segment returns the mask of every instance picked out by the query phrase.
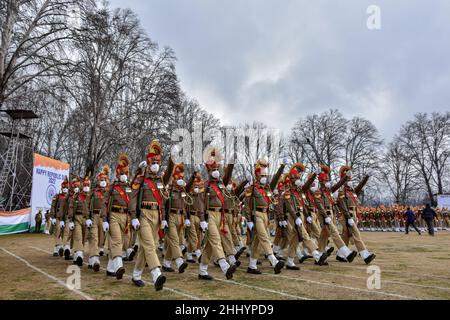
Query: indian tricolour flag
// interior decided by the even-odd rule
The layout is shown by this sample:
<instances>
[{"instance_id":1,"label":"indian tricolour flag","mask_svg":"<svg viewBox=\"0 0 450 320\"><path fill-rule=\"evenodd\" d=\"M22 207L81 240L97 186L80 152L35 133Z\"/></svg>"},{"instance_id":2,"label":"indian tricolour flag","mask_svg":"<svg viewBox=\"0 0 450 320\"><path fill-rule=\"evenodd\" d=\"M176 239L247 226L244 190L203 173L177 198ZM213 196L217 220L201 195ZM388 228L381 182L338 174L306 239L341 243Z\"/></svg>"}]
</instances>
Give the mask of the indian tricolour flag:
<instances>
[{"instance_id":1,"label":"indian tricolour flag","mask_svg":"<svg viewBox=\"0 0 450 320\"><path fill-rule=\"evenodd\" d=\"M30 218L31 208L27 208L21 210L9 212L4 212L0 211L0 234L10 234L26 232L29 230L30 224Z\"/></svg>"}]
</instances>

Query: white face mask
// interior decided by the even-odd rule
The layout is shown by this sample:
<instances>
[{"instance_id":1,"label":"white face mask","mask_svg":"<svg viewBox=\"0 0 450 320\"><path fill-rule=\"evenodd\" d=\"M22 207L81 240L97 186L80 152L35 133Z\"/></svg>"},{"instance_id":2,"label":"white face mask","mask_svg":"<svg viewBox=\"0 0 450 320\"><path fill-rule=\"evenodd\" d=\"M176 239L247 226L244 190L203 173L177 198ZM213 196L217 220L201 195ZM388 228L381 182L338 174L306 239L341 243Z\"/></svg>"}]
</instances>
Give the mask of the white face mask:
<instances>
[{"instance_id":1,"label":"white face mask","mask_svg":"<svg viewBox=\"0 0 450 320\"><path fill-rule=\"evenodd\" d=\"M179 179L178 181L177 179L177 185L181 187L185 187L186 184L184 180L183 179Z\"/></svg>"},{"instance_id":2,"label":"white face mask","mask_svg":"<svg viewBox=\"0 0 450 320\"><path fill-rule=\"evenodd\" d=\"M301 185L301 181L302 180L298 179L295 181L295 185L298 187L302 186Z\"/></svg>"},{"instance_id":3,"label":"white face mask","mask_svg":"<svg viewBox=\"0 0 450 320\"><path fill-rule=\"evenodd\" d=\"M124 183L126 183L128 179L128 176L126 175L121 175L120 177L120 181Z\"/></svg>"},{"instance_id":4,"label":"white face mask","mask_svg":"<svg viewBox=\"0 0 450 320\"><path fill-rule=\"evenodd\" d=\"M90 191L90 187L86 186L83 188L83 190L86 194L87 193Z\"/></svg>"},{"instance_id":5,"label":"white face mask","mask_svg":"<svg viewBox=\"0 0 450 320\"><path fill-rule=\"evenodd\" d=\"M232 191L233 186L231 185L227 185L227 189L228 191Z\"/></svg>"},{"instance_id":6,"label":"white face mask","mask_svg":"<svg viewBox=\"0 0 450 320\"><path fill-rule=\"evenodd\" d=\"M331 183L330 182L326 182L325 185L326 188L331 188Z\"/></svg>"},{"instance_id":7,"label":"white face mask","mask_svg":"<svg viewBox=\"0 0 450 320\"><path fill-rule=\"evenodd\" d=\"M317 192L318 189L316 185L314 185L310 188L311 192L313 192L313 193Z\"/></svg>"},{"instance_id":8,"label":"white face mask","mask_svg":"<svg viewBox=\"0 0 450 320\"><path fill-rule=\"evenodd\" d=\"M105 181L101 181L99 185L101 186L99 187L105 188L107 186L107 182Z\"/></svg>"},{"instance_id":9,"label":"white face mask","mask_svg":"<svg viewBox=\"0 0 450 320\"><path fill-rule=\"evenodd\" d=\"M194 191L194 193L199 193L200 191L198 187L197 187L193 189Z\"/></svg>"},{"instance_id":10,"label":"white face mask","mask_svg":"<svg viewBox=\"0 0 450 320\"><path fill-rule=\"evenodd\" d=\"M267 177L263 177L260 179L260 183L264 185L265 184L267 183Z\"/></svg>"},{"instance_id":11,"label":"white face mask","mask_svg":"<svg viewBox=\"0 0 450 320\"><path fill-rule=\"evenodd\" d=\"M68 189L67 188L63 188L62 191L63 193L67 194L68 193Z\"/></svg>"},{"instance_id":12,"label":"white face mask","mask_svg":"<svg viewBox=\"0 0 450 320\"><path fill-rule=\"evenodd\" d=\"M354 184L353 181L349 181L348 183L347 181L347 186L351 188L354 188Z\"/></svg>"},{"instance_id":13,"label":"white face mask","mask_svg":"<svg viewBox=\"0 0 450 320\"><path fill-rule=\"evenodd\" d=\"M211 175L214 179L218 179L220 176L220 172L218 170L214 170Z\"/></svg>"},{"instance_id":14,"label":"white face mask","mask_svg":"<svg viewBox=\"0 0 450 320\"><path fill-rule=\"evenodd\" d=\"M159 164L152 164L150 168L150 169L153 173L157 173L158 172L160 168Z\"/></svg>"},{"instance_id":15,"label":"white face mask","mask_svg":"<svg viewBox=\"0 0 450 320\"><path fill-rule=\"evenodd\" d=\"M77 187L75 188L74 189L74 193L79 193L80 189Z\"/></svg>"}]
</instances>

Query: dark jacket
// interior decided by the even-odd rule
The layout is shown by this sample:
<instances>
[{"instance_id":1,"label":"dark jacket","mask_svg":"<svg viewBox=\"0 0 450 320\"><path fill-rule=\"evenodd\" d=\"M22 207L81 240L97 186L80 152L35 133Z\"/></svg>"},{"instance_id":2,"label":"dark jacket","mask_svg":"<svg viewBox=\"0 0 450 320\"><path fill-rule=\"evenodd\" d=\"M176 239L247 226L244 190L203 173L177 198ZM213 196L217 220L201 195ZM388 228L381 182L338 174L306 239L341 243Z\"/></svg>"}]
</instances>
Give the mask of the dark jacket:
<instances>
[{"instance_id":1,"label":"dark jacket","mask_svg":"<svg viewBox=\"0 0 450 320\"><path fill-rule=\"evenodd\" d=\"M407 218L407 222L409 223L413 223L415 220L415 216L413 211L411 210L407 210L405 213L405 214Z\"/></svg>"},{"instance_id":2,"label":"dark jacket","mask_svg":"<svg viewBox=\"0 0 450 320\"><path fill-rule=\"evenodd\" d=\"M435 218L436 217L436 213L433 209L429 208L425 208L423 211L422 216L425 220L431 220Z\"/></svg>"}]
</instances>

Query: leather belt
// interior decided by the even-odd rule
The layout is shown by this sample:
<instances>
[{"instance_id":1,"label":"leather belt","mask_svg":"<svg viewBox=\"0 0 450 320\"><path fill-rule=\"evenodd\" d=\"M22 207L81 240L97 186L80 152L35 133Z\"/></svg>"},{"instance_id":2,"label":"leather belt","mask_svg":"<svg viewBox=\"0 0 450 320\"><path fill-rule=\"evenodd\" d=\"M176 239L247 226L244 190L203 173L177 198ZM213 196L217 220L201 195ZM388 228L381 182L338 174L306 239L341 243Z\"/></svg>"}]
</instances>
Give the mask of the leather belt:
<instances>
[{"instance_id":1,"label":"leather belt","mask_svg":"<svg viewBox=\"0 0 450 320\"><path fill-rule=\"evenodd\" d=\"M148 205L144 204L140 207L143 209L150 210L158 210L159 208L160 207L156 204L154 204Z\"/></svg>"},{"instance_id":2,"label":"leather belt","mask_svg":"<svg viewBox=\"0 0 450 320\"><path fill-rule=\"evenodd\" d=\"M222 211L222 208L220 207L211 207L207 210L209 211L220 212Z\"/></svg>"},{"instance_id":3,"label":"leather belt","mask_svg":"<svg viewBox=\"0 0 450 320\"><path fill-rule=\"evenodd\" d=\"M111 209L111 212L118 213L128 213L128 208L123 206L117 206L113 205Z\"/></svg>"},{"instance_id":4,"label":"leather belt","mask_svg":"<svg viewBox=\"0 0 450 320\"><path fill-rule=\"evenodd\" d=\"M256 207L256 211L257 211L261 212L266 213L268 212L268 208L266 207Z\"/></svg>"},{"instance_id":5,"label":"leather belt","mask_svg":"<svg viewBox=\"0 0 450 320\"><path fill-rule=\"evenodd\" d=\"M184 213L184 210L182 209L171 209L170 211L171 213L182 214Z\"/></svg>"},{"instance_id":6,"label":"leather belt","mask_svg":"<svg viewBox=\"0 0 450 320\"><path fill-rule=\"evenodd\" d=\"M231 209L225 209L224 212L227 213L234 214L235 212L235 210Z\"/></svg>"},{"instance_id":7,"label":"leather belt","mask_svg":"<svg viewBox=\"0 0 450 320\"><path fill-rule=\"evenodd\" d=\"M93 214L100 214L101 210L102 209L93 209L92 213L93 211Z\"/></svg>"}]
</instances>

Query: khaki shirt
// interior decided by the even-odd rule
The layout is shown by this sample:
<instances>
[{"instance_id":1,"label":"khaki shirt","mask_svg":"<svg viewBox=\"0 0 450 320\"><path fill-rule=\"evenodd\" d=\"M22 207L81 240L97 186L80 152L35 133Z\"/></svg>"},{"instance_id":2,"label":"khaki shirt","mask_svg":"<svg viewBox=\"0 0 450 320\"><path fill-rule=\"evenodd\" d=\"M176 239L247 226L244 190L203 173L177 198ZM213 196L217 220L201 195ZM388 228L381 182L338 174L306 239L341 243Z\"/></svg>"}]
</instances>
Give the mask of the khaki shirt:
<instances>
[{"instance_id":1,"label":"khaki shirt","mask_svg":"<svg viewBox=\"0 0 450 320\"><path fill-rule=\"evenodd\" d=\"M50 214L51 217L59 220L63 220L68 210L68 195L61 193L56 195L53 199Z\"/></svg>"},{"instance_id":2,"label":"khaki shirt","mask_svg":"<svg viewBox=\"0 0 450 320\"><path fill-rule=\"evenodd\" d=\"M89 213L90 195L83 192L77 194L71 195L73 196L69 198L69 203L68 218L69 220L73 220L73 216L76 215L83 215L86 219L89 215Z\"/></svg>"}]
</instances>

